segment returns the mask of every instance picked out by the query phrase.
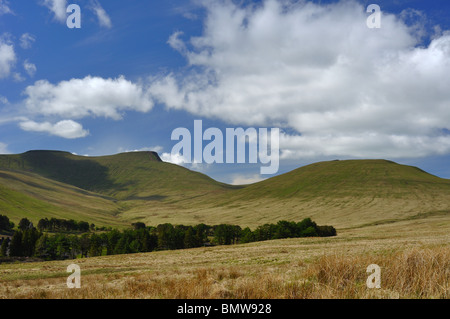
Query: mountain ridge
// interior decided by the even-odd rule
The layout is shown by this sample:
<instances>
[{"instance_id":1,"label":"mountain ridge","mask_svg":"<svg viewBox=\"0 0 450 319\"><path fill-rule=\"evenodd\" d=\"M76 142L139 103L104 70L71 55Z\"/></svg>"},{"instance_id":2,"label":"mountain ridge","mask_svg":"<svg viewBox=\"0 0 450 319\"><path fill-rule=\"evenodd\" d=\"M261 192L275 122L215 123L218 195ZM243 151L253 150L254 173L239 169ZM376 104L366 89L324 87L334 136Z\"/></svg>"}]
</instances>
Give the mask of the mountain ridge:
<instances>
[{"instance_id":1,"label":"mountain ridge","mask_svg":"<svg viewBox=\"0 0 450 319\"><path fill-rule=\"evenodd\" d=\"M398 220L424 213L450 210L450 181L428 173L416 167L403 165L390 161L377 159L367 160L346 160L319 162L297 168L289 172L250 185L234 186L219 182L205 175L174 164L163 162L156 152L131 152L105 156L87 157L61 151L34 150L20 154L0 155L0 210L9 211L14 220L20 217L20 205L34 221L37 217L65 216L58 209L65 210L70 217L88 218L101 225L124 225L137 221L143 221L150 225L166 222L186 224L211 223L232 223L248 226L285 219L295 220L310 217L319 222L345 227L352 227L384 220ZM22 197L24 199L8 204L8 198Z\"/></svg>"}]
</instances>

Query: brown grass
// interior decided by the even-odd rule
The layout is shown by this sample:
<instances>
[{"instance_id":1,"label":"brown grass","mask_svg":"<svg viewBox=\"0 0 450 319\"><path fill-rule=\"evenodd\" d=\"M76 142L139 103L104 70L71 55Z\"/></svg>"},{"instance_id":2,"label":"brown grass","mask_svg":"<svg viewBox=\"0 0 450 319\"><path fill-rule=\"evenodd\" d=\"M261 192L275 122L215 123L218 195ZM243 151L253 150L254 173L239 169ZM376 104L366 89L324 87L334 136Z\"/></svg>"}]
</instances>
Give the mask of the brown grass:
<instances>
[{"instance_id":1,"label":"brown grass","mask_svg":"<svg viewBox=\"0 0 450 319\"><path fill-rule=\"evenodd\" d=\"M380 227L375 227L372 235L365 230L365 235L373 238L367 239L352 230L331 239L306 238L281 240L241 245L158 252L143 254L99 257L79 260L9 265L0 265L0 298L30 298L34 299L57 298L92 298L111 299L115 298L212 299L223 299L230 298L243 299L340 298L450 298L450 253L448 232L437 236L425 236L410 238L402 237L394 240L379 234ZM67 289L65 268L72 263L77 263L82 268L81 289ZM366 285L368 274L365 269L372 263L381 266L381 289L369 289Z\"/></svg>"}]
</instances>

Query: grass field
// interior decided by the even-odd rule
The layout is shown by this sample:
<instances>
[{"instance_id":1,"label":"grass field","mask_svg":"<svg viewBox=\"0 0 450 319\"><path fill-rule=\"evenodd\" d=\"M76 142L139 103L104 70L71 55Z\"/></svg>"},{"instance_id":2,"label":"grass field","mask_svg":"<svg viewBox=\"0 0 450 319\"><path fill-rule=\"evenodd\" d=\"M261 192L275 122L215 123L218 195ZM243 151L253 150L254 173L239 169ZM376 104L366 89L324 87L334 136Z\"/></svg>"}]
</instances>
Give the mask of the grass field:
<instances>
[{"instance_id":1,"label":"grass field","mask_svg":"<svg viewBox=\"0 0 450 319\"><path fill-rule=\"evenodd\" d=\"M184 250L155 252L142 254L107 256L83 259L36 263L6 264L0 265L0 298L188 298L244 298L450 298L450 224L447 218L436 216L423 220L419 219L352 229L340 229L337 238L306 238L278 240L231 246L208 247ZM69 289L66 284L68 264L77 263L81 269L81 289ZM381 266L381 289L369 289L366 285L368 274L366 269L371 263Z\"/></svg>"},{"instance_id":2,"label":"grass field","mask_svg":"<svg viewBox=\"0 0 450 319\"><path fill-rule=\"evenodd\" d=\"M154 226L167 222L186 225L227 223L253 227L282 220L299 221L308 216L320 225L333 225L339 236L327 238L305 238L278 240L231 246L204 247L195 249L97 257L85 259L32 263L0 264L0 298L302 298L450 298L450 181L431 175L416 168L382 160L335 161L312 164L255 184L237 187L216 182L207 176L175 165L161 162L155 153L140 152L93 158L87 158L63 152L39 152L0 156L0 214L5 214L16 223L25 216L35 223L42 217L53 217L89 221L99 226L128 227L132 222L141 221ZM81 267L82 289L68 289L66 267L74 262ZM374 263L381 267L381 289L368 289L366 267Z\"/></svg>"}]
</instances>

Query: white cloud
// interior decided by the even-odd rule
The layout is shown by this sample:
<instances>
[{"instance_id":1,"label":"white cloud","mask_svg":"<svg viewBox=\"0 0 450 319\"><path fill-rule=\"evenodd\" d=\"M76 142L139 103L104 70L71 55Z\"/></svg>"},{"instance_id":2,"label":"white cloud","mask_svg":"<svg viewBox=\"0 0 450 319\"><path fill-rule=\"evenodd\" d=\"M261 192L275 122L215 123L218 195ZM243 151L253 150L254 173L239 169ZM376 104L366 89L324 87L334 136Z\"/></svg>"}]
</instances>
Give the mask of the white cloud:
<instances>
[{"instance_id":1,"label":"white cloud","mask_svg":"<svg viewBox=\"0 0 450 319\"><path fill-rule=\"evenodd\" d=\"M9 2L5 0L0 0L0 16L4 14L13 14L13 12L10 8L9 6Z\"/></svg>"},{"instance_id":2,"label":"white cloud","mask_svg":"<svg viewBox=\"0 0 450 319\"><path fill-rule=\"evenodd\" d=\"M66 22L67 17L66 16L66 12L68 4L67 5L67 0L44 0L41 4L47 7L54 15L54 17L57 21L62 22Z\"/></svg>"},{"instance_id":3,"label":"white cloud","mask_svg":"<svg viewBox=\"0 0 450 319\"><path fill-rule=\"evenodd\" d=\"M162 161L167 162L178 165L182 165L182 166L190 161L186 160L181 154L176 154L172 155L171 153L162 153L160 157Z\"/></svg>"},{"instance_id":4,"label":"white cloud","mask_svg":"<svg viewBox=\"0 0 450 319\"><path fill-rule=\"evenodd\" d=\"M203 163L198 163L192 162L191 164L191 160L186 158L182 155L180 153L174 154L173 154L165 152L161 154L159 154L162 161L174 164L185 167L191 170L194 170L200 172L205 173L211 168L211 164Z\"/></svg>"},{"instance_id":5,"label":"white cloud","mask_svg":"<svg viewBox=\"0 0 450 319\"><path fill-rule=\"evenodd\" d=\"M254 183L259 182L266 179L266 178L261 177L259 174L255 174L253 175L234 175L231 183L233 185L245 185Z\"/></svg>"},{"instance_id":6,"label":"white cloud","mask_svg":"<svg viewBox=\"0 0 450 319\"><path fill-rule=\"evenodd\" d=\"M12 75L15 82L22 82L26 80L25 77L23 77L20 73L16 72L15 71Z\"/></svg>"},{"instance_id":7,"label":"white cloud","mask_svg":"<svg viewBox=\"0 0 450 319\"><path fill-rule=\"evenodd\" d=\"M96 15L98 19L99 25L107 28L111 28L112 27L112 23L110 18L109 16L98 1L96 0L92 0L91 3L91 7L93 11Z\"/></svg>"},{"instance_id":8,"label":"white cloud","mask_svg":"<svg viewBox=\"0 0 450 319\"><path fill-rule=\"evenodd\" d=\"M182 53L185 53L186 51L186 46L184 42L180 39L179 38L182 34L183 36L183 32L179 31L177 31L170 36L168 41L167 42L171 47L178 51Z\"/></svg>"},{"instance_id":9,"label":"white cloud","mask_svg":"<svg viewBox=\"0 0 450 319\"><path fill-rule=\"evenodd\" d=\"M0 39L0 79L8 77L10 75L11 71L17 60L13 45Z\"/></svg>"},{"instance_id":10,"label":"white cloud","mask_svg":"<svg viewBox=\"0 0 450 319\"><path fill-rule=\"evenodd\" d=\"M25 60L23 64L23 66L25 70L31 78L32 77L35 75L35 74L37 70L36 66L32 63L28 62L28 60Z\"/></svg>"},{"instance_id":11,"label":"white cloud","mask_svg":"<svg viewBox=\"0 0 450 319\"><path fill-rule=\"evenodd\" d=\"M8 147L7 149L8 145L4 143L0 142L0 154L8 154L12 153L8 150Z\"/></svg>"},{"instance_id":12,"label":"white cloud","mask_svg":"<svg viewBox=\"0 0 450 319\"><path fill-rule=\"evenodd\" d=\"M142 112L147 112L151 110L153 106L153 102L148 96L143 86L129 81L122 77L114 79L106 79L88 76L82 79L72 79L68 81L63 81L55 85L45 80L36 81L34 85L26 87L24 94L27 96L25 103L29 111L36 114L47 115L54 115L67 118L81 118L91 116L100 116L117 120L122 118L121 112L127 110L132 110Z\"/></svg>"},{"instance_id":13,"label":"white cloud","mask_svg":"<svg viewBox=\"0 0 450 319\"><path fill-rule=\"evenodd\" d=\"M181 31L175 32L169 39L169 44L185 56L190 67L188 72L168 75L153 81L149 91L154 99L170 108L186 110L196 115L222 119L232 124L255 126L268 126L294 129L299 136L285 136L280 143L284 156L322 155L403 157L450 153L449 137L443 129L450 129L450 89L450 31L435 36L428 46L423 46L419 41L424 35L421 23L425 17L418 12L403 12L402 17L384 12L380 29L369 29L366 25L367 14L364 7L355 1L342 1L325 5L311 3L268 0L259 5L240 6L230 1L203 2L207 12L203 34L184 42L180 39ZM402 19L414 17L415 25L406 25Z\"/></svg>"},{"instance_id":14,"label":"white cloud","mask_svg":"<svg viewBox=\"0 0 450 319\"><path fill-rule=\"evenodd\" d=\"M7 98L3 96L0 95L0 103L3 104L9 104L9 102Z\"/></svg>"},{"instance_id":15,"label":"white cloud","mask_svg":"<svg viewBox=\"0 0 450 319\"><path fill-rule=\"evenodd\" d=\"M407 158L422 157L432 154L442 155L450 152L450 135L446 136L434 135L436 136L406 135L396 135L376 133L367 133L353 136L347 134L313 135L299 136L283 134L280 135L280 148L281 150L280 159L288 159L311 158L325 156L335 156L365 158L383 158L387 156L390 158Z\"/></svg>"},{"instance_id":16,"label":"white cloud","mask_svg":"<svg viewBox=\"0 0 450 319\"><path fill-rule=\"evenodd\" d=\"M82 125L74 121L70 120L63 120L58 122L54 124L47 122L40 123L33 121L29 120L20 123L19 125L22 129L26 131L39 132L44 132L49 134L69 139L74 139L84 137L88 135L89 131L83 129Z\"/></svg>"},{"instance_id":17,"label":"white cloud","mask_svg":"<svg viewBox=\"0 0 450 319\"><path fill-rule=\"evenodd\" d=\"M161 146L152 146L150 147L144 147L137 149L131 150L125 149L121 147L118 150L118 152L138 152L149 151L158 153L162 151L163 149L163 147Z\"/></svg>"},{"instance_id":18,"label":"white cloud","mask_svg":"<svg viewBox=\"0 0 450 319\"><path fill-rule=\"evenodd\" d=\"M32 45L36 40L34 36L28 33L24 33L20 38L20 46L24 49L29 49L33 46Z\"/></svg>"}]
</instances>

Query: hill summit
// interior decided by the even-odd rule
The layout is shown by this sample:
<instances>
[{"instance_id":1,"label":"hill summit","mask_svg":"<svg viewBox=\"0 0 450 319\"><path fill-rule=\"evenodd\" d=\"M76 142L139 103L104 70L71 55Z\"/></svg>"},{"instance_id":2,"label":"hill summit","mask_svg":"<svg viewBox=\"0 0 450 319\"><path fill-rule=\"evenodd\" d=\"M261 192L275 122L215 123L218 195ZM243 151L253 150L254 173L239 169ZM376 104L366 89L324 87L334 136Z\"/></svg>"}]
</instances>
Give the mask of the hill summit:
<instances>
[{"instance_id":1,"label":"hill summit","mask_svg":"<svg viewBox=\"0 0 450 319\"><path fill-rule=\"evenodd\" d=\"M355 227L372 223L391 221L395 222L425 216L450 216L450 181L427 173L415 167L403 165L384 160L348 160L321 162L301 167L290 172L250 185L234 186L218 182L207 176L180 166L163 162L156 152L130 152L107 156L87 157L59 151L30 151L22 154L10 155L0 155L0 210L11 216L13 221L25 216L35 221L40 217L63 217L92 221L100 225L128 225L132 222L141 221L151 225L169 222L176 224L237 224L250 227L282 220L297 221L309 217L321 224L326 224L338 227Z\"/></svg>"},{"instance_id":2,"label":"hill summit","mask_svg":"<svg viewBox=\"0 0 450 319\"><path fill-rule=\"evenodd\" d=\"M80 156L68 152L37 150L15 155L0 155L0 169L4 169L18 171L34 173L44 177L87 190L121 199L151 192L163 192L157 195L162 195L166 192L171 192L174 187L179 188L185 185L187 189L191 189L191 181L199 186L206 184L221 185L203 174L190 171L182 167L163 162L157 153L149 151L120 153L115 155L94 157Z\"/></svg>"}]
</instances>

